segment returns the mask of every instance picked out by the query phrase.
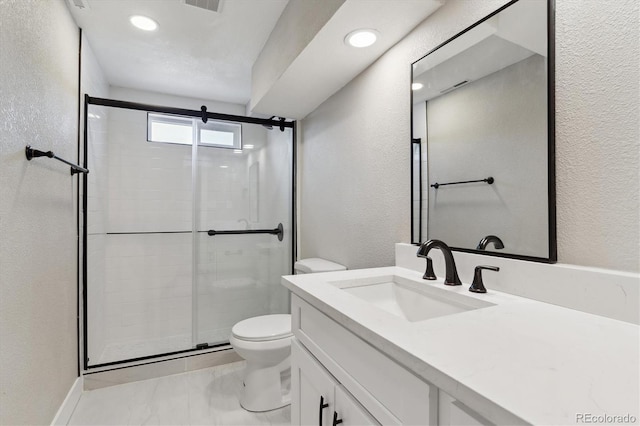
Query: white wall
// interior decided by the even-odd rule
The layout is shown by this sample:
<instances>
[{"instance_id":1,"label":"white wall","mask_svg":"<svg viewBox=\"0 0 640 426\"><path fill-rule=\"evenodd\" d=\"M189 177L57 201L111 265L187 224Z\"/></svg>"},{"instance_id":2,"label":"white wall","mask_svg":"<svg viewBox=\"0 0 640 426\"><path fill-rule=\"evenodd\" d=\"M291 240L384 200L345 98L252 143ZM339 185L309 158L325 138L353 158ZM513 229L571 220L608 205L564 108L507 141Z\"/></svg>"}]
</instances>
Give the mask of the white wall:
<instances>
[{"instance_id":1,"label":"white wall","mask_svg":"<svg viewBox=\"0 0 640 426\"><path fill-rule=\"evenodd\" d=\"M345 264L350 268L393 264L393 243L410 241L410 149L410 64L430 50L499 7L507 1L460 1L448 2L366 70L307 117L304 121L300 170L301 232L300 257L324 257ZM638 3L631 0L611 2L564 0L557 4L556 29L557 50L556 54L558 258L560 262L632 271L640 270L638 151Z\"/></svg>"},{"instance_id":2,"label":"white wall","mask_svg":"<svg viewBox=\"0 0 640 426\"><path fill-rule=\"evenodd\" d=\"M548 238L547 153L547 126L546 59L539 55L533 55L528 58L453 91L428 101L426 114L428 166L423 175L423 191L428 198L428 215L423 218L423 235L445 241L451 246L475 249L482 238L488 235L497 235L504 243L506 252L548 258L549 248ZM494 184L481 183L431 188L429 184L481 179L494 177ZM414 126L417 119L414 107ZM496 250L489 245L486 250Z\"/></svg>"},{"instance_id":3,"label":"white wall","mask_svg":"<svg viewBox=\"0 0 640 426\"><path fill-rule=\"evenodd\" d=\"M77 279L76 185L78 176L72 177L68 166L49 158L37 158L29 162L25 159L25 145L30 144L36 149L51 150L57 155L73 162L77 161L78 61L78 30L62 1L17 0L12 1L2 0L0 4L0 113L2 120L0 135L0 424L49 424L77 376Z\"/></svg>"}]
</instances>

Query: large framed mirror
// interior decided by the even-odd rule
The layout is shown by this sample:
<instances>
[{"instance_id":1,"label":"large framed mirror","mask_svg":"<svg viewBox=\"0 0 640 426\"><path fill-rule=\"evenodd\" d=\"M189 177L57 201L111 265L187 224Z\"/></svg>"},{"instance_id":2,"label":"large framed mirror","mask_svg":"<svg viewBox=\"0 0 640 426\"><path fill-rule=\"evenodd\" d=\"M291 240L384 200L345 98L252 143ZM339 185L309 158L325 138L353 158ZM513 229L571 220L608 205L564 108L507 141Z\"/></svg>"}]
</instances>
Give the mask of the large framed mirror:
<instances>
[{"instance_id":1,"label":"large framed mirror","mask_svg":"<svg viewBox=\"0 0 640 426\"><path fill-rule=\"evenodd\" d=\"M556 262L555 198L554 79L554 0L514 0L430 51L412 65L411 215L412 219L412 243L419 243L429 239L441 239L455 250L546 262Z\"/></svg>"}]
</instances>

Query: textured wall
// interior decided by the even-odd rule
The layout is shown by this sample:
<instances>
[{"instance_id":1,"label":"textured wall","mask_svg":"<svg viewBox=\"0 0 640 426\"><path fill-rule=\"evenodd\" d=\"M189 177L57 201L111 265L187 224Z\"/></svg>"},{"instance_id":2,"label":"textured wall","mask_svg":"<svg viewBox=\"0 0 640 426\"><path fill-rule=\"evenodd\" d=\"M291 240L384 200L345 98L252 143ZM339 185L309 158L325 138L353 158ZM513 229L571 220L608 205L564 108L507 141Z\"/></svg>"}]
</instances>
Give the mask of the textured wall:
<instances>
[{"instance_id":1,"label":"textured wall","mask_svg":"<svg viewBox=\"0 0 640 426\"><path fill-rule=\"evenodd\" d=\"M51 150L64 159L77 161L78 31L62 1L20 0L0 0L0 132L0 424L49 424L77 376L76 287L76 177L70 177L68 166L50 159L42 158L27 162L24 155L25 145L30 144L43 150Z\"/></svg>"},{"instance_id":2,"label":"textured wall","mask_svg":"<svg viewBox=\"0 0 640 426\"><path fill-rule=\"evenodd\" d=\"M300 158L301 228L300 257L322 256L353 267L390 265L393 261L393 243L410 241L409 139L410 135L410 64L431 49L502 5L507 1L452 1L447 3L371 66L307 117L304 121ZM639 271L638 131L638 4L634 1L562 0L557 2L556 56L558 257L560 262L632 271Z\"/></svg>"},{"instance_id":3,"label":"textured wall","mask_svg":"<svg viewBox=\"0 0 640 426\"><path fill-rule=\"evenodd\" d=\"M639 4L636 0L596 1L557 1L556 38L556 95L558 243L559 261L566 263L596 266L631 271L640 271L639 156L639 81Z\"/></svg>"}]
</instances>

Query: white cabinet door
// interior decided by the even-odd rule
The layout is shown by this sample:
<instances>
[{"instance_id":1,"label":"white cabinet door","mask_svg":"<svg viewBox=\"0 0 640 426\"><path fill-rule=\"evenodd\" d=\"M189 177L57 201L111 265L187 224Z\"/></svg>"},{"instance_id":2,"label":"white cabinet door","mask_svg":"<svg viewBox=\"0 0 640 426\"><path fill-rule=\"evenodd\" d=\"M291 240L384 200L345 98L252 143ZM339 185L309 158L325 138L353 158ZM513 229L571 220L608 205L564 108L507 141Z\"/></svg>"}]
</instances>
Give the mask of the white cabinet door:
<instances>
[{"instance_id":1,"label":"white cabinet door","mask_svg":"<svg viewBox=\"0 0 640 426\"><path fill-rule=\"evenodd\" d=\"M337 381L295 338L292 342L291 362L292 372L292 397L291 401L292 425L350 426L381 425L357 401L354 397L345 390Z\"/></svg>"},{"instance_id":2,"label":"white cabinet door","mask_svg":"<svg viewBox=\"0 0 640 426\"><path fill-rule=\"evenodd\" d=\"M335 426L339 424L346 426L373 426L380 425L346 390L340 385L335 388L335 410L332 414L332 425Z\"/></svg>"},{"instance_id":3,"label":"white cabinet door","mask_svg":"<svg viewBox=\"0 0 640 426\"><path fill-rule=\"evenodd\" d=\"M335 389L338 384L336 380L294 339L292 343L291 361L292 381L292 397L291 401L292 415L292 425L310 425L331 426L335 407L334 403Z\"/></svg>"}]
</instances>

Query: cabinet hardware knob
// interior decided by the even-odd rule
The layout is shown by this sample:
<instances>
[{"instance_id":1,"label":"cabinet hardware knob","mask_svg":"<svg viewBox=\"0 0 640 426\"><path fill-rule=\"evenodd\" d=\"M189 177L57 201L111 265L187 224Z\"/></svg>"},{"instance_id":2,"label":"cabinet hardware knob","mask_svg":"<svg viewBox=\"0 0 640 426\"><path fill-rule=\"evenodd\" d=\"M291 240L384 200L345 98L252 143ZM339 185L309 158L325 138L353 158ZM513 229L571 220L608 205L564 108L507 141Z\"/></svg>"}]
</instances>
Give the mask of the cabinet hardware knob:
<instances>
[{"instance_id":1,"label":"cabinet hardware knob","mask_svg":"<svg viewBox=\"0 0 640 426\"><path fill-rule=\"evenodd\" d=\"M328 407L330 405L327 403L325 403L324 398L321 394L320 398L319 413L319 426L322 426L323 420L323 409Z\"/></svg>"}]
</instances>

